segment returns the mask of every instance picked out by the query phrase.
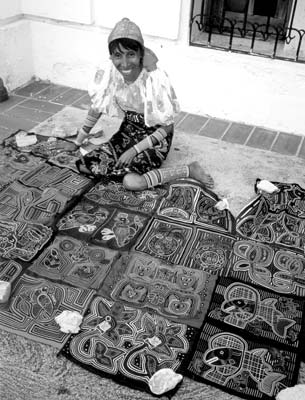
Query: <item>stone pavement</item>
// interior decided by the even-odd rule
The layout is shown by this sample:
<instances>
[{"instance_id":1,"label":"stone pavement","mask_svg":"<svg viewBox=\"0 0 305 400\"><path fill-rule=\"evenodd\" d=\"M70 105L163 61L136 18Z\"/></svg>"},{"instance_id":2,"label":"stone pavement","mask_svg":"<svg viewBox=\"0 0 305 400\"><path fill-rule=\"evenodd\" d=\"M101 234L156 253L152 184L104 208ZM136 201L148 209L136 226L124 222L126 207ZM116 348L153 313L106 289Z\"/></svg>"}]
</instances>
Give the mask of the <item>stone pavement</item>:
<instances>
[{"instance_id":1,"label":"stone pavement","mask_svg":"<svg viewBox=\"0 0 305 400\"><path fill-rule=\"evenodd\" d=\"M220 196L228 199L231 210L235 216L254 195L253 186L257 177L274 181L295 182L305 187L304 171L305 159L305 136L299 136L283 132L277 132L254 126L198 115L190 114L182 111L177 117L175 137L172 148L165 165L175 165L198 160L215 179L215 192ZM57 85L42 81L34 81L10 94L10 99L0 104L0 139L6 137L19 129L48 134L61 129L72 135L80 125L90 104L90 99L85 91ZM112 134L120 121L104 117L98 124L105 132L105 138Z\"/></svg>"}]
</instances>

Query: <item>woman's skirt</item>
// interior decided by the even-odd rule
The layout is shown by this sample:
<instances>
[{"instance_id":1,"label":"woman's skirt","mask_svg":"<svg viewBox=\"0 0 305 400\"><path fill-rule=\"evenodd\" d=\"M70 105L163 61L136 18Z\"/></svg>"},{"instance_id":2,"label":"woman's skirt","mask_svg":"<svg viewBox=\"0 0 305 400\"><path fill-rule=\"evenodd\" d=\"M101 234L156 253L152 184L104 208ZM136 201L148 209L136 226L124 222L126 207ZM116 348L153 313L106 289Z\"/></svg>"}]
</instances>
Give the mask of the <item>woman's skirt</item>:
<instances>
[{"instance_id":1,"label":"woman's skirt","mask_svg":"<svg viewBox=\"0 0 305 400\"><path fill-rule=\"evenodd\" d=\"M166 138L152 148L146 150L135 156L128 168L116 169L115 166L120 156L127 150L135 145L154 132L160 126L146 127L143 114L139 114L135 112L127 111L124 119L118 131L111 138L111 139L83 157L83 162L86 168L91 171L91 174L96 177L124 176L127 172L134 172L141 175L153 169L160 168L170 149L173 133L168 134Z\"/></svg>"}]
</instances>

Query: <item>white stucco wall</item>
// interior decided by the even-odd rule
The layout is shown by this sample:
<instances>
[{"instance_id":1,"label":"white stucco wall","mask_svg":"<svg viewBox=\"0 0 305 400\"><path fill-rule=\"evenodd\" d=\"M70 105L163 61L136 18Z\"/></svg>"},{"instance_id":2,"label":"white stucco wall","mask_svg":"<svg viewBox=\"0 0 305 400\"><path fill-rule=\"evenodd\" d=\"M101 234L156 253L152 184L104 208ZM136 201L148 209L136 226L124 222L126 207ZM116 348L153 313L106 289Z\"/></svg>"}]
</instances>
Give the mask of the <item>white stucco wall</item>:
<instances>
[{"instance_id":1,"label":"white stucco wall","mask_svg":"<svg viewBox=\"0 0 305 400\"><path fill-rule=\"evenodd\" d=\"M0 76L3 80L6 87L10 90L12 90L22 85L33 77L34 73L34 69L32 53L30 21L18 20L2 26L0 24Z\"/></svg>"},{"instance_id":2,"label":"white stucco wall","mask_svg":"<svg viewBox=\"0 0 305 400\"><path fill-rule=\"evenodd\" d=\"M3 19L10 18L20 14L21 12L21 0L1 0L0 3L0 21Z\"/></svg>"},{"instance_id":3,"label":"white stucco wall","mask_svg":"<svg viewBox=\"0 0 305 400\"><path fill-rule=\"evenodd\" d=\"M53 23L44 23L37 21L31 21L34 69L36 76L43 80L47 79L54 83L62 84L82 89L86 89L89 81L92 77L100 59L98 50L107 48L107 36L96 30L88 29L84 27L60 25ZM107 59L108 55L103 51Z\"/></svg>"},{"instance_id":4,"label":"white stucco wall","mask_svg":"<svg viewBox=\"0 0 305 400\"><path fill-rule=\"evenodd\" d=\"M301 64L188 46L189 13L191 0L155 0L154 2L141 0L19 0L23 18L23 30L27 29L27 40L24 32L18 32L13 24L7 24L6 29L21 37L21 42L27 41L26 52L20 44L10 53L9 64L15 63L16 70L20 69L20 76L14 75L10 82L11 89L27 81L28 71L32 68L32 74L41 79L47 79L54 83L85 89L97 65L108 60L107 40L111 27L123 16L129 17L140 25L144 36L146 46L152 48L158 56L161 64L169 73L184 111L262 126L267 128L305 135L305 65ZM8 76L9 68L3 69L0 62L0 76ZM28 57L33 61L25 61L24 67L17 60ZM300 0L299 7L304 4L305 0Z\"/></svg>"},{"instance_id":5,"label":"white stucco wall","mask_svg":"<svg viewBox=\"0 0 305 400\"><path fill-rule=\"evenodd\" d=\"M78 23L91 24L91 0L21 0L21 8L23 13L31 15L56 19L60 21L73 21Z\"/></svg>"},{"instance_id":6,"label":"white stucco wall","mask_svg":"<svg viewBox=\"0 0 305 400\"><path fill-rule=\"evenodd\" d=\"M210 116L266 127L272 129L305 135L305 96L305 65L244 55L216 51L208 49L198 49L193 47L185 49L181 62L184 66L184 69L177 70L171 60L180 60L179 53L175 47L167 51L163 48L162 60L166 61L170 75L175 84L183 109L199 114L206 114Z\"/></svg>"},{"instance_id":7,"label":"white stucco wall","mask_svg":"<svg viewBox=\"0 0 305 400\"><path fill-rule=\"evenodd\" d=\"M114 26L117 21L127 16L141 27L143 34L150 35L163 38L176 40L178 38L181 3L181 0L156 0L152 1L138 0L131 0L127 1L117 0L113 0L109 1L105 0L94 0L94 7L95 23L100 26L110 28Z\"/></svg>"}]
</instances>

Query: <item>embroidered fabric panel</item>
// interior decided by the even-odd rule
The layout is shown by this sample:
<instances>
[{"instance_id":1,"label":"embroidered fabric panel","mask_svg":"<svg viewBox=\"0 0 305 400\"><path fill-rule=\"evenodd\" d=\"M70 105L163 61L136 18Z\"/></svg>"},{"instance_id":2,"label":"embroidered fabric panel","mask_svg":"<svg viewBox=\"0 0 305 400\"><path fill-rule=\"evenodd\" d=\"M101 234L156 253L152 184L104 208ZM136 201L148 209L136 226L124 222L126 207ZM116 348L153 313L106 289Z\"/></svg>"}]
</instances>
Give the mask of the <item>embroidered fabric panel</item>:
<instances>
[{"instance_id":1,"label":"embroidered fabric panel","mask_svg":"<svg viewBox=\"0 0 305 400\"><path fill-rule=\"evenodd\" d=\"M21 177L33 168L40 164L46 161L40 158L32 156L31 154L21 153L11 148L4 148L0 147L0 189L17 179Z\"/></svg>"},{"instance_id":2,"label":"embroidered fabric panel","mask_svg":"<svg viewBox=\"0 0 305 400\"><path fill-rule=\"evenodd\" d=\"M252 340L248 340L236 333L231 332L213 325L206 323L203 328L187 369L187 375L202 382L216 386L223 390L238 396L253 400L262 399L266 400L274 399L278 392L286 387L294 386L297 381L297 374L300 361L296 351L288 348L279 348L276 342L267 343L258 341L257 336Z\"/></svg>"},{"instance_id":3,"label":"embroidered fabric panel","mask_svg":"<svg viewBox=\"0 0 305 400\"><path fill-rule=\"evenodd\" d=\"M25 222L40 223L46 225L52 225L56 217L63 212L67 205L68 201L67 197L62 193L55 189L51 188L42 191L38 189L25 186L16 181L0 191L0 219L5 220L3 219L13 220L21 222Z\"/></svg>"},{"instance_id":4,"label":"embroidered fabric panel","mask_svg":"<svg viewBox=\"0 0 305 400\"><path fill-rule=\"evenodd\" d=\"M157 212L157 215L161 217L165 217L178 221L190 223L194 223L194 217L196 205L198 194L198 187L195 185L185 183L183 181L178 184L169 184L169 190L168 195L164 198L162 200Z\"/></svg>"},{"instance_id":5,"label":"embroidered fabric panel","mask_svg":"<svg viewBox=\"0 0 305 400\"><path fill-rule=\"evenodd\" d=\"M285 345L294 348L299 348L301 341L301 333L304 328L303 313L305 301L294 297L282 296L262 289L258 286L254 286L226 278L221 278L215 290L208 314L209 318L227 325L235 327L241 331L267 340L274 340Z\"/></svg>"},{"instance_id":6,"label":"embroidered fabric panel","mask_svg":"<svg viewBox=\"0 0 305 400\"><path fill-rule=\"evenodd\" d=\"M304 320L305 272L304 241L305 233L304 190L297 185L277 184L281 191L273 195L261 195L245 208L237 219L237 235L234 217L227 211L219 211L214 207L219 198L191 179L180 180L153 190L138 192L127 191L117 182L100 182L88 192L93 184L91 180L72 171L78 155L59 152L59 147L39 144L36 150L56 165L49 165L33 155L35 149L21 149L30 152L22 153L12 148L0 149L0 156L5 151L0 167L7 169L0 178L0 280L13 282L13 291L9 303L0 306L0 328L62 349L66 357L98 374L109 376L121 382L149 391L147 382L156 370L169 368L247 399L274 399L279 389L296 384L304 340ZM53 318L66 309L86 314L80 333L71 336L60 331ZM55 232L50 228L60 215ZM77 204L66 213L73 200Z\"/></svg>"},{"instance_id":7,"label":"embroidered fabric panel","mask_svg":"<svg viewBox=\"0 0 305 400\"><path fill-rule=\"evenodd\" d=\"M14 260L6 260L0 257L0 280L8 282L13 283L23 271L23 267L21 264Z\"/></svg>"},{"instance_id":8,"label":"embroidered fabric panel","mask_svg":"<svg viewBox=\"0 0 305 400\"><path fill-rule=\"evenodd\" d=\"M68 236L57 236L51 245L49 245L35 261L28 270L49 279L56 280L71 284L78 287L95 289L99 288L107 272L116 258L118 257L118 252L110 249L95 246Z\"/></svg>"},{"instance_id":9,"label":"embroidered fabric panel","mask_svg":"<svg viewBox=\"0 0 305 400\"><path fill-rule=\"evenodd\" d=\"M0 220L0 256L9 259L20 259L24 261L31 261L50 239L52 235L52 229L41 224L37 224L17 222L3 221Z\"/></svg>"},{"instance_id":10,"label":"embroidered fabric panel","mask_svg":"<svg viewBox=\"0 0 305 400\"><path fill-rule=\"evenodd\" d=\"M47 164L42 164L42 165L30 171L21 178L20 182L26 186L34 187L43 190L50 187L57 189L69 198L80 195L87 190L92 186L91 180L83 176L79 175L68 169L64 168L60 168L56 166L52 166Z\"/></svg>"},{"instance_id":11,"label":"embroidered fabric panel","mask_svg":"<svg viewBox=\"0 0 305 400\"><path fill-rule=\"evenodd\" d=\"M79 171L76 165L76 164L80 159L80 157L74 155L67 152L62 152L58 154L49 158L48 161L49 163L57 166L62 168L66 168L71 170L77 173L79 173Z\"/></svg>"},{"instance_id":12,"label":"embroidered fabric panel","mask_svg":"<svg viewBox=\"0 0 305 400\"><path fill-rule=\"evenodd\" d=\"M99 183L94 186L89 192L85 194L86 198L102 205L108 205L119 208L123 207L132 210L142 212L146 214L152 214L158 205L160 200L167 192L165 187L156 188L151 190L138 191L136 192L126 190L121 183L115 182L109 182L109 184Z\"/></svg>"},{"instance_id":13,"label":"embroidered fabric panel","mask_svg":"<svg viewBox=\"0 0 305 400\"><path fill-rule=\"evenodd\" d=\"M67 151L71 151L75 152L75 148L74 143L72 143L68 141L57 138L55 139L57 140L45 141L41 141L34 145L31 149L32 154L48 159L53 157L63 152ZM51 138L54 139L56 138Z\"/></svg>"},{"instance_id":14,"label":"embroidered fabric panel","mask_svg":"<svg viewBox=\"0 0 305 400\"><path fill-rule=\"evenodd\" d=\"M305 189L297 184L293 183L287 183L273 182L279 189L279 191L272 194L265 193L263 197L265 198L268 206L269 211L273 213L278 213L284 211L288 214L300 218L305 218L304 200L305 196Z\"/></svg>"},{"instance_id":15,"label":"embroidered fabric panel","mask_svg":"<svg viewBox=\"0 0 305 400\"><path fill-rule=\"evenodd\" d=\"M304 205L305 191L298 184L285 184L275 183L281 190L277 193L260 195L247 206L243 210L237 218L237 232L245 238L262 241L271 244L276 244L291 248L295 250L300 250L302 253L305 245L305 216Z\"/></svg>"},{"instance_id":16,"label":"embroidered fabric panel","mask_svg":"<svg viewBox=\"0 0 305 400\"><path fill-rule=\"evenodd\" d=\"M65 234L89 241L91 235L97 228L105 223L111 215L113 211L105 208L96 203L87 200L83 197L76 205L72 210L64 214L62 218L58 221L57 226L59 232Z\"/></svg>"},{"instance_id":17,"label":"embroidered fabric panel","mask_svg":"<svg viewBox=\"0 0 305 400\"><path fill-rule=\"evenodd\" d=\"M4 140L4 145L20 151L24 153L31 153L36 156L48 159L62 152L69 151L73 151L75 154L75 146L72 142L58 138L45 136L43 135L26 133L30 136L34 136L37 140L35 144L20 147L17 143L16 136L20 130L14 134L8 138ZM78 151L76 154L78 155Z\"/></svg>"},{"instance_id":18,"label":"embroidered fabric panel","mask_svg":"<svg viewBox=\"0 0 305 400\"><path fill-rule=\"evenodd\" d=\"M102 180L105 176L107 180L109 176L113 175L113 171L118 158L113 148L110 144L110 142L106 142L101 144L101 145L91 151L82 158L82 161L87 169L91 171L91 173L97 178ZM118 170L117 173L121 175L124 172L121 168L120 173Z\"/></svg>"},{"instance_id":19,"label":"embroidered fabric panel","mask_svg":"<svg viewBox=\"0 0 305 400\"><path fill-rule=\"evenodd\" d=\"M143 214L133 212L128 210L118 209L113 210L109 209L110 213L108 220L98 227L92 234L90 240L95 244L105 246L112 249L121 250L121 251L130 249L134 244L137 238L147 224L149 217Z\"/></svg>"},{"instance_id":20,"label":"embroidered fabric panel","mask_svg":"<svg viewBox=\"0 0 305 400\"><path fill-rule=\"evenodd\" d=\"M168 195L162 199L161 203L157 211L157 215L161 217L165 217L173 220L177 222L179 221L185 223L200 225L207 228L211 227L216 230L225 231L235 233L235 220L232 214L227 210L220 211L215 208L215 206L219 199L214 193L204 189L194 181L185 179L186 180L177 181L169 185Z\"/></svg>"},{"instance_id":21,"label":"embroidered fabric panel","mask_svg":"<svg viewBox=\"0 0 305 400\"><path fill-rule=\"evenodd\" d=\"M89 304L94 294L94 290L89 290L68 286L58 284L47 280L26 275L23 275L19 280L9 301L9 305L0 309L0 327L7 331L18 334L30 339L53 346L60 349L68 338L70 334L61 332L59 325L55 322L54 318L64 310L77 311L83 315Z\"/></svg>"},{"instance_id":22,"label":"embroidered fabric panel","mask_svg":"<svg viewBox=\"0 0 305 400\"><path fill-rule=\"evenodd\" d=\"M128 210L120 209L115 209L108 207L103 207L98 204L84 198L69 212L57 223L59 231L95 244L122 251L130 249L146 225L149 219L148 215L133 212Z\"/></svg>"},{"instance_id":23,"label":"embroidered fabric panel","mask_svg":"<svg viewBox=\"0 0 305 400\"><path fill-rule=\"evenodd\" d=\"M62 354L83 366L98 374L105 374L135 387L140 387L149 391L147 383L151 376L158 370L162 368L172 368L175 372L179 369L186 356L195 337L196 330L184 324L173 323L162 317L101 298L96 296L92 302L81 326L81 332L72 336L63 348Z\"/></svg>"},{"instance_id":24,"label":"embroidered fabric panel","mask_svg":"<svg viewBox=\"0 0 305 400\"><path fill-rule=\"evenodd\" d=\"M260 285L265 288L276 292L280 294L290 294L305 297L305 256L286 247L274 246L268 244L251 240L237 240L234 245L234 251L230 268L228 275L243 281Z\"/></svg>"},{"instance_id":25,"label":"embroidered fabric panel","mask_svg":"<svg viewBox=\"0 0 305 400\"><path fill-rule=\"evenodd\" d=\"M154 218L135 247L135 250L146 253L154 257L158 257L169 263L176 264L181 264L189 268L200 269L213 274L225 273L230 265L230 258L232 253L235 240L233 236L227 234L215 232L176 223L161 220Z\"/></svg>"},{"instance_id":26,"label":"embroidered fabric panel","mask_svg":"<svg viewBox=\"0 0 305 400\"><path fill-rule=\"evenodd\" d=\"M191 242L187 251L183 256L182 260L182 264L190 268L199 269L212 274L226 274L230 266L230 262L232 255L235 238L230 235L223 233L214 232L198 228L195 232Z\"/></svg>"},{"instance_id":27,"label":"embroidered fabric panel","mask_svg":"<svg viewBox=\"0 0 305 400\"><path fill-rule=\"evenodd\" d=\"M200 328L205 317L214 287L215 287L216 277L201 271L192 270L188 268L178 265L168 265L155 258L143 254L133 253L121 257L111 269L103 283L100 293L116 302L125 304L129 306L149 309L173 321L187 324L194 327Z\"/></svg>"},{"instance_id":28,"label":"embroidered fabric panel","mask_svg":"<svg viewBox=\"0 0 305 400\"><path fill-rule=\"evenodd\" d=\"M176 223L168 222L155 218L154 217L135 247L136 250L146 253L154 257L160 258L169 263L176 264L180 264L182 258L185 253L192 236L192 227L186 226Z\"/></svg>"}]
</instances>

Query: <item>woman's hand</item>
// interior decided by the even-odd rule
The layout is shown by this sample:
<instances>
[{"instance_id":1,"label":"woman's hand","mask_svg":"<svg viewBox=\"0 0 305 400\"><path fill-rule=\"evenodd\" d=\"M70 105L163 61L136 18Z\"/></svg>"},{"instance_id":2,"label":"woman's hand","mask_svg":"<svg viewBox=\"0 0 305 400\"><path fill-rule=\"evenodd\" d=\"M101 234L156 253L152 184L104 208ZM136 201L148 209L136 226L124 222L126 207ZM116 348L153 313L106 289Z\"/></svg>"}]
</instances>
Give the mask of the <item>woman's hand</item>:
<instances>
[{"instance_id":1,"label":"woman's hand","mask_svg":"<svg viewBox=\"0 0 305 400\"><path fill-rule=\"evenodd\" d=\"M79 146L87 139L89 134L86 132L85 132L83 128L80 128L77 132L77 137L75 141L75 143Z\"/></svg>"},{"instance_id":2,"label":"woman's hand","mask_svg":"<svg viewBox=\"0 0 305 400\"><path fill-rule=\"evenodd\" d=\"M75 152L79 150L79 146L73 142L72 141L67 143L66 144L64 150L64 151Z\"/></svg>"},{"instance_id":3,"label":"woman's hand","mask_svg":"<svg viewBox=\"0 0 305 400\"><path fill-rule=\"evenodd\" d=\"M119 169L128 167L131 163L134 158L137 154L136 150L132 147L131 148L124 152L119 158L115 166L115 168Z\"/></svg>"}]
</instances>

